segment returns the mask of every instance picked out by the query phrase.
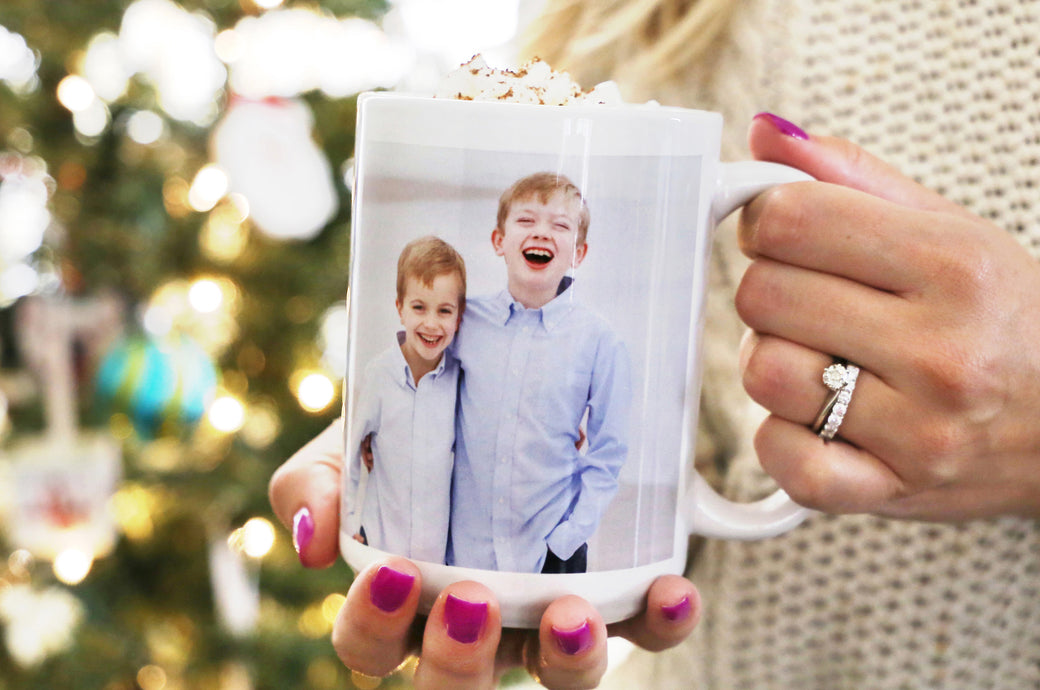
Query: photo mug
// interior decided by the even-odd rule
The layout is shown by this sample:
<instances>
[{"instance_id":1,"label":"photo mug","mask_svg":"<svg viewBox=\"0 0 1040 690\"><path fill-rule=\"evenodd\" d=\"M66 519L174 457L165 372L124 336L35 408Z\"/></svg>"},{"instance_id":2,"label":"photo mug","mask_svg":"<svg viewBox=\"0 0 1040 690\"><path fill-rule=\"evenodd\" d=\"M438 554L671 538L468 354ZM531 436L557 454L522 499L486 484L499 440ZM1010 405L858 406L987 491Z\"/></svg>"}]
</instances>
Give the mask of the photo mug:
<instances>
[{"instance_id":1,"label":"photo mug","mask_svg":"<svg viewBox=\"0 0 1040 690\"><path fill-rule=\"evenodd\" d=\"M536 627L547 604L565 594L578 594L596 606L608 623L640 613L649 584L661 574L684 572L689 534L728 539L763 539L795 528L809 513L781 491L759 502L740 504L721 497L697 473L691 473L700 385L702 331L711 235L720 220L770 186L812 178L778 163L718 161L723 118L717 113L658 106L553 106L453 100L369 92L359 97L348 306L347 372L344 391L345 457L340 543L345 560L357 571L391 553L415 560L422 574L421 610L428 611L438 593L451 582L475 579L495 592L507 627Z\"/></svg>"}]
</instances>

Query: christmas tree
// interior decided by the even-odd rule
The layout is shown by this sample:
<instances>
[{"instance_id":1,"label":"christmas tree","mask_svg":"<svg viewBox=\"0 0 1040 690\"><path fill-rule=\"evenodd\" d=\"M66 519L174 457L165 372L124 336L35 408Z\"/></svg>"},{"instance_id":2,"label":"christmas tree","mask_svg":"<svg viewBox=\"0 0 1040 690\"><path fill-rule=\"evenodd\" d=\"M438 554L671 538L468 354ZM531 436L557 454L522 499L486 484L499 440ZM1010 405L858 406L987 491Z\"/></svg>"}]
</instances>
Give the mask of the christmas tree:
<instances>
[{"instance_id":1,"label":"christmas tree","mask_svg":"<svg viewBox=\"0 0 1040 690\"><path fill-rule=\"evenodd\" d=\"M357 92L398 86L410 75L434 72L480 48L454 37L433 68L406 34L385 30L386 0L333 0L285 7L280 0L110 0L87 3L7 0L0 6L0 553L0 690L55 688L270 688L374 686L340 666L327 637L352 575L343 563L322 572L304 571L267 503L267 480L279 464L338 415L345 354L344 300L349 260L350 173ZM510 21L499 22L496 43L515 30L516 3ZM382 688L407 683L407 672L383 681Z\"/></svg>"}]
</instances>

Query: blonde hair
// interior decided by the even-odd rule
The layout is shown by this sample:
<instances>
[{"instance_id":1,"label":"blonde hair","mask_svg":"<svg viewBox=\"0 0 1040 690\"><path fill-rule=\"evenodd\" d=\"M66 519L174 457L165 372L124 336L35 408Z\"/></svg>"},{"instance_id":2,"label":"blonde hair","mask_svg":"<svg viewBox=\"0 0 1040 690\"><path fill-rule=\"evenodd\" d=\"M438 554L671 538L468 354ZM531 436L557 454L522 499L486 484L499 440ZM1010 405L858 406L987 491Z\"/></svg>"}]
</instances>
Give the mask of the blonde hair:
<instances>
[{"instance_id":1,"label":"blonde hair","mask_svg":"<svg viewBox=\"0 0 1040 690\"><path fill-rule=\"evenodd\" d=\"M396 288L398 304L403 303L407 278L414 278L427 287L432 286L434 279L441 275L454 274L458 276L460 282L459 301L459 309L460 315L465 307L466 281L466 270L463 258L450 244L434 236L426 236L411 241L403 249L398 259Z\"/></svg>"},{"instance_id":2,"label":"blonde hair","mask_svg":"<svg viewBox=\"0 0 1040 690\"><path fill-rule=\"evenodd\" d=\"M500 195L496 227L502 231L512 205L515 201L536 198L543 204L548 203L555 193L562 193L566 199L577 201L579 207L577 236L578 244L585 243L590 222L590 213L578 187L571 182L567 177L549 172L540 172L521 178Z\"/></svg>"},{"instance_id":3,"label":"blonde hair","mask_svg":"<svg viewBox=\"0 0 1040 690\"><path fill-rule=\"evenodd\" d=\"M547 0L540 17L531 24L524 51L527 57L539 56L556 69L568 71L586 89L603 80L614 79L621 83L637 83L647 90L668 82L692 66L710 58L712 48L730 25L731 19L744 4L743 0Z\"/></svg>"}]
</instances>

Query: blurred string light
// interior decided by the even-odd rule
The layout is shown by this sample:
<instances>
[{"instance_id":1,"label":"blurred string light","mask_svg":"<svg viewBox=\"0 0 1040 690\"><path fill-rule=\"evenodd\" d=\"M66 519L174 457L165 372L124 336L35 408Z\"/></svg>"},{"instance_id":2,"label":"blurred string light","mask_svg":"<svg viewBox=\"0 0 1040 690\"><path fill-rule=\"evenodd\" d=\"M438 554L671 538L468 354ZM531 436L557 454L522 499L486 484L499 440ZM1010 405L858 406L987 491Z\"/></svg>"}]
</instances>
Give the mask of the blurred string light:
<instances>
[{"instance_id":1,"label":"blurred string light","mask_svg":"<svg viewBox=\"0 0 1040 690\"><path fill-rule=\"evenodd\" d=\"M126 126L127 135L138 144L147 145L154 143L160 139L165 131L165 125L161 116L149 110L140 110L127 117Z\"/></svg>"},{"instance_id":2,"label":"blurred string light","mask_svg":"<svg viewBox=\"0 0 1040 690\"><path fill-rule=\"evenodd\" d=\"M76 630L84 619L84 606L76 596L62 588L49 587L37 592L30 584L16 584L0 588L0 622L4 623L4 640L9 654L17 664L24 668L32 668L43 662L47 657L63 652L74 642Z\"/></svg>"},{"instance_id":3,"label":"blurred string light","mask_svg":"<svg viewBox=\"0 0 1040 690\"><path fill-rule=\"evenodd\" d=\"M211 211L221 199L227 194L229 187L228 175L218 166L211 163L202 167L196 174L188 193L188 201L192 208L200 212Z\"/></svg>"},{"instance_id":4,"label":"blurred string light","mask_svg":"<svg viewBox=\"0 0 1040 690\"><path fill-rule=\"evenodd\" d=\"M385 23L389 30L357 17L337 18L327 11L302 7L281 10L282 0L251 0L264 13L242 18L235 26L218 32L214 20L203 11L189 11L172 0L136 0L125 10L118 33L102 32L91 38L74 70L76 80L62 85L71 92L60 100L73 113L76 130L88 139L99 136L112 121L108 106L126 95L129 82L135 76L154 88L160 108L170 117L204 126L214 124L228 90L247 98L292 97L317 89L334 99L377 88L391 88L404 82L429 87L430 75L468 59L474 52L483 52L492 64L507 62L513 58L512 44L519 26L519 0L488 2L481 0L395 0ZM16 90L26 91L36 88L38 58L21 37L0 27L0 78ZM408 78L417 71L425 73L427 80Z\"/></svg>"},{"instance_id":5,"label":"blurred string light","mask_svg":"<svg viewBox=\"0 0 1040 690\"><path fill-rule=\"evenodd\" d=\"M440 0L434 3L427 0L395 0L394 4L409 42L425 52L440 55L451 64L456 65L468 60L473 53L506 44L516 36L518 30L519 0L499 0L495 2L484 0Z\"/></svg>"},{"instance_id":6,"label":"blurred string light","mask_svg":"<svg viewBox=\"0 0 1040 690\"><path fill-rule=\"evenodd\" d=\"M0 80L18 94L28 94L38 88L39 82L37 75L37 71L39 60L36 54L28 46L24 38L19 34L9 31L4 27L0 25Z\"/></svg>"},{"instance_id":7,"label":"blurred string light","mask_svg":"<svg viewBox=\"0 0 1040 690\"><path fill-rule=\"evenodd\" d=\"M189 12L171 0L136 0L124 13L118 39L123 65L128 73L138 74L155 88L162 108L173 118L201 125L211 124L218 114L218 102L227 81L226 69L213 48L216 28L212 20L201 12Z\"/></svg>"},{"instance_id":8,"label":"blurred string light","mask_svg":"<svg viewBox=\"0 0 1040 690\"><path fill-rule=\"evenodd\" d=\"M174 119L209 127L216 119L230 83L231 91L248 98L291 97L317 89L336 99L368 89L393 87L413 65L413 54L403 39L390 37L373 22L357 18L339 18L315 9L280 10L281 0L253 0L266 13L241 19L234 27L218 33L214 21L203 11L190 12L172 0L136 0L125 10L118 34L103 31L91 38L74 70L59 88L59 101L73 113L77 132L87 137L97 137L111 122L108 105L127 95L129 81L135 76L154 88L161 110ZM0 78L12 84L34 84L37 59L21 37L0 29Z\"/></svg>"},{"instance_id":9,"label":"blurred string light","mask_svg":"<svg viewBox=\"0 0 1040 690\"><path fill-rule=\"evenodd\" d=\"M220 395L211 403L207 413L207 418L211 426L218 431L225 433L235 433L243 427L245 419L245 409L242 403L232 395Z\"/></svg>"},{"instance_id":10,"label":"blurred string light","mask_svg":"<svg viewBox=\"0 0 1040 690\"><path fill-rule=\"evenodd\" d=\"M215 280L207 278L201 278L192 283L188 291L188 300L193 309L201 313L213 313L221 307L224 297L221 287Z\"/></svg>"},{"instance_id":11,"label":"blurred string light","mask_svg":"<svg viewBox=\"0 0 1040 690\"><path fill-rule=\"evenodd\" d=\"M318 413L327 409L337 397L337 388L328 376L319 372L301 372L297 374L298 380L295 387L295 392L298 402L303 409L312 413Z\"/></svg>"},{"instance_id":12,"label":"blurred string light","mask_svg":"<svg viewBox=\"0 0 1040 690\"><path fill-rule=\"evenodd\" d=\"M46 164L39 158L27 157L11 152L0 152L0 307L5 306L20 298L33 292L39 286L41 278L30 259L42 245L45 234L53 221L47 203L55 183L47 173Z\"/></svg>"},{"instance_id":13,"label":"blurred string light","mask_svg":"<svg viewBox=\"0 0 1040 690\"><path fill-rule=\"evenodd\" d=\"M142 485L131 482L125 482L110 499L110 508L120 529L125 536L132 541L146 541L154 535L154 517L160 510L161 499L157 492L151 490Z\"/></svg>"},{"instance_id":14,"label":"blurred string light","mask_svg":"<svg viewBox=\"0 0 1040 690\"><path fill-rule=\"evenodd\" d=\"M275 542L275 531L271 522L261 517L255 517L250 519L242 526L232 532L228 538L228 545L234 551L259 560L268 554Z\"/></svg>"},{"instance_id":15,"label":"blurred string light","mask_svg":"<svg viewBox=\"0 0 1040 690\"><path fill-rule=\"evenodd\" d=\"M213 358L222 353L238 334L237 316L241 298L237 284L223 276L210 275L198 277L191 281L173 280L163 284L151 295L144 306L141 317L143 327L152 336L161 338L178 333L186 334Z\"/></svg>"},{"instance_id":16,"label":"blurred string light","mask_svg":"<svg viewBox=\"0 0 1040 690\"><path fill-rule=\"evenodd\" d=\"M339 302L326 310L321 319L318 337L318 344L322 352L322 363L335 378L341 379L346 375L347 363L347 350L348 313L344 302Z\"/></svg>"},{"instance_id":17,"label":"blurred string light","mask_svg":"<svg viewBox=\"0 0 1040 690\"><path fill-rule=\"evenodd\" d=\"M167 674L163 668L154 664L150 664L141 667L136 675L137 684L144 690L165 690L167 687Z\"/></svg>"},{"instance_id":18,"label":"blurred string light","mask_svg":"<svg viewBox=\"0 0 1040 690\"><path fill-rule=\"evenodd\" d=\"M338 19L328 14L303 8L269 12L258 17L245 17L218 38L219 53L230 66L230 85L233 92L249 98L291 97L318 89L330 97L341 97L371 89L392 87L409 71L415 58L404 40L392 38L372 22L357 18Z\"/></svg>"},{"instance_id":19,"label":"blurred string light","mask_svg":"<svg viewBox=\"0 0 1040 690\"><path fill-rule=\"evenodd\" d=\"M52 568L55 576L60 581L69 585L76 585L83 581L89 573L92 567L94 559L93 555L82 550L74 548L69 548L58 553L53 560Z\"/></svg>"},{"instance_id":20,"label":"blurred string light","mask_svg":"<svg viewBox=\"0 0 1040 690\"><path fill-rule=\"evenodd\" d=\"M209 259L220 262L231 262L240 256L247 246L249 235L245 222L249 213L249 203L242 194L232 193L216 205L210 213L199 234L199 242L201 250Z\"/></svg>"},{"instance_id":21,"label":"blurred string light","mask_svg":"<svg viewBox=\"0 0 1040 690\"><path fill-rule=\"evenodd\" d=\"M59 82L56 95L60 103L72 112L75 129L81 135L89 138L98 136L104 131L110 120L110 115L107 106L99 99L90 83L85 79L77 75L68 75Z\"/></svg>"},{"instance_id":22,"label":"blurred string light","mask_svg":"<svg viewBox=\"0 0 1040 690\"><path fill-rule=\"evenodd\" d=\"M119 36L107 31L95 35L90 41L84 54L81 66L82 76L90 85L95 95L109 103L117 100L126 92L131 74L124 62Z\"/></svg>"}]
</instances>

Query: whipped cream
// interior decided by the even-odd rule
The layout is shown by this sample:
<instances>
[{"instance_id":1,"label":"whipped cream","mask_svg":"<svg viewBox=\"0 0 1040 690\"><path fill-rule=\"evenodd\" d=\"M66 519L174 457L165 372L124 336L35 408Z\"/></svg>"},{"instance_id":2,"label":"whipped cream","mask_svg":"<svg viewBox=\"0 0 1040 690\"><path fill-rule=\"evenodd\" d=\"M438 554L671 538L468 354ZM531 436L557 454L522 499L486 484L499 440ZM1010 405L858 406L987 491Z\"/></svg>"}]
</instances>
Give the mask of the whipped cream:
<instances>
[{"instance_id":1,"label":"whipped cream","mask_svg":"<svg viewBox=\"0 0 1040 690\"><path fill-rule=\"evenodd\" d=\"M478 54L443 78L435 93L436 98L483 101L504 101L516 103L551 105L623 105L624 101L616 84L612 81L602 82L586 93L566 72L555 72L547 63L537 58L525 63L518 71L490 68L482 56Z\"/></svg>"}]
</instances>

